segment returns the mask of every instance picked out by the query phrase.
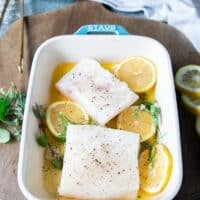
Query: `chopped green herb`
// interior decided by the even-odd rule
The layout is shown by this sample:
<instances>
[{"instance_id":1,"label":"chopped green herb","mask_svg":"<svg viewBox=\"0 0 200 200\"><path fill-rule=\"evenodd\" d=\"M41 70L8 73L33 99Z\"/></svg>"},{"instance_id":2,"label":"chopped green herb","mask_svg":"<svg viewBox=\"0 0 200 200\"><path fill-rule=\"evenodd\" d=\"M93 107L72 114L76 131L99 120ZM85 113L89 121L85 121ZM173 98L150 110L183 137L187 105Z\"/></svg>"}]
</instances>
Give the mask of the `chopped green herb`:
<instances>
[{"instance_id":1,"label":"chopped green herb","mask_svg":"<svg viewBox=\"0 0 200 200\"><path fill-rule=\"evenodd\" d=\"M59 119L61 122L62 130L61 134L62 136L66 136L66 134L67 128L70 123L70 120L65 116L61 113L59 113Z\"/></svg>"},{"instance_id":2,"label":"chopped green herb","mask_svg":"<svg viewBox=\"0 0 200 200\"><path fill-rule=\"evenodd\" d=\"M152 168L154 166L156 155L156 151L155 144L153 143L147 142L143 144L143 148L148 150L148 161L147 159L148 165L150 165Z\"/></svg>"},{"instance_id":3,"label":"chopped green herb","mask_svg":"<svg viewBox=\"0 0 200 200\"><path fill-rule=\"evenodd\" d=\"M151 145L150 145L148 149L148 155L149 153L148 158L148 162L153 168L154 166L156 155L156 150L155 146Z\"/></svg>"},{"instance_id":4,"label":"chopped green herb","mask_svg":"<svg viewBox=\"0 0 200 200\"><path fill-rule=\"evenodd\" d=\"M48 145L48 139L46 135L42 133L41 135L40 133L39 137L38 135L36 139L37 139L38 144L42 147L47 147Z\"/></svg>"},{"instance_id":5,"label":"chopped green herb","mask_svg":"<svg viewBox=\"0 0 200 200\"><path fill-rule=\"evenodd\" d=\"M141 104L140 106L140 110L144 111L148 110L147 109L145 104Z\"/></svg>"},{"instance_id":6,"label":"chopped green herb","mask_svg":"<svg viewBox=\"0 0 200 200\"><path fill-rule=\"evenodd\" d=\"M137 119L139 116L139 111L137 109L132 112L134 113L132 113L134 118Z\"/></svg>"},{"instance_id":7,"label":"chopped green herb","mask_svg":"<svg viewBox=\"0 0 200 200\"><path fill-rule=\"evenodd\" d=\"M154 124L157 129L159 125L159 118L161 111L160 107L158 107L157 103L153 103L150 107L150 111L153 121Z\"/></svg>"},{"instance_id":8,"label":"chopped green herb","mask_svg":"<svg viewBox=\"0 0 200 200\"><path fill-rule=\"evenodd\" d=\"M63 166L63 159L61 158L57 158L59 159L55 159L51 160L51 162L54 167L54 168L59 169L61 170Z\"/></svg>"},{"instance_id":9,"label":"chopped green herb","mask_svg":"<svg viewBox=\"0 0 200 200\"><path fill-rule=\"evenodd\" d=\"M151 115L152 119L153 122L157 130L159 127L159 120L161 112L161 110L156 101L153 102L144 102L144 103L140 105L140 109L143 111L149 111Z\"/></svg>"},{"instance_id":10,"label":"chopped green herb","mask_svg":"<svg viewBox=\"0 0 200 200\"><path fill-rule=\"evenodd\" d=\"M5 143L9 142L11 137L10 136L10 132L7 130L3 128L0 128L0 143Z\"/></svg>"}]
</instances>

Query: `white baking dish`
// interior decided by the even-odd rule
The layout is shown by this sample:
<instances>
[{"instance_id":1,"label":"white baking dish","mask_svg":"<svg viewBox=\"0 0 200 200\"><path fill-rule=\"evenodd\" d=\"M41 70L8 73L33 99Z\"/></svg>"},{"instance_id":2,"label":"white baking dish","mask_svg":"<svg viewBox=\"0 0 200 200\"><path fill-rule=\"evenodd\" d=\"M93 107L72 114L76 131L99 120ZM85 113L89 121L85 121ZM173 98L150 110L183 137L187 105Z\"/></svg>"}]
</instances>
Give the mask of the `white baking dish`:
<instances>
[{"instance_id":1,"label":"white baking dish","mask_svg":"<svg viewBox=\"0 0 200 200\"><path fill-rule=\"evenodd\" d=\"M157 41L151 38L142 36L130 35L121 27L113 25L100 25L96 26L85 26L77 32L81 34L88 32L100 32L105 31L119 34L117 35L67 35L55 37L48 40L41 45L36 52L33 60L29 83L22 133L22 137L20 149L18 172L18 180L20 188L27 199L32 200L47 200L54 199L44 190L42 174L43 156L43 148L39 147L35 140L35 136L38 130L38 124L32 112L32 107L35 103L42 104L47 104L48 100L50 82L52 73L57 64L67 62L76 62L83 58L88 57L96 58L99 61L119 61L133 55L140 55L148 58L154 61L157 67L158 75L158 81L156 91L156 96L162 111L162 121L161 130L164 134L161 140L169 149L173 156L173 169L171 178L167 186L163 192L157 195L154 199L169 200L175 196L181 186L182 178L182 164L180 138L175 91L174 86L171 62L167 50Z\"/></svg>"}]
</instances>

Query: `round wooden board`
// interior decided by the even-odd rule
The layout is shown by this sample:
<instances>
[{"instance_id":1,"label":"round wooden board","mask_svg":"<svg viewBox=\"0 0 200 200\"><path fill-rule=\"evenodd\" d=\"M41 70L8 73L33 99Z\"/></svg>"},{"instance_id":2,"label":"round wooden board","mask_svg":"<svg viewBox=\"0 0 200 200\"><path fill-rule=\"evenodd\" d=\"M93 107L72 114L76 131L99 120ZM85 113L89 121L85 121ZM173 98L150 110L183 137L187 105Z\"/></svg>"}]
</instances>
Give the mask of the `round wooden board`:
<instances>
[{"instance_id":1,"label":"round wooden board","mask_svg":"<svg viewBox=\"0 0 200 200\"><path fill-rule=\"evenodd\" d=\"M18 74L17 66L19 58L20 40L20 20L14 23L0 40L0 87L8 87L11 81L15 83L18 87L25 89L27 88L28 77L33 56L36 49L41 43L47 39L57 35L70 34L77 30L81 25L88 24L98 24L102 23L113 24L118 24L122 25L132 34L148 36L154 38L162 43L168 50L172 60L174 73L181 66L192 63L196 64L200 64L200 56L185 36L174 28L165 24L153 21L142 19L127 18L110 12L101 5L97 3L85 1L80 1L70 6L53 12L41 14L25 18L25 33L24 38L25 42L24 55L24 71L23 75ZM195 132L194 125L195 117L188 112L183 108L178 94L177 93L182 145L184 172L183 183L181 189L176 198L176 199L187 200L195 200L200 199L200 141ZM5 200L21 200L25 199L20 191L17 182L17 167L19 146L18 142L8 144L0 145L0 199Z\"/></svg>"}]
</instances>

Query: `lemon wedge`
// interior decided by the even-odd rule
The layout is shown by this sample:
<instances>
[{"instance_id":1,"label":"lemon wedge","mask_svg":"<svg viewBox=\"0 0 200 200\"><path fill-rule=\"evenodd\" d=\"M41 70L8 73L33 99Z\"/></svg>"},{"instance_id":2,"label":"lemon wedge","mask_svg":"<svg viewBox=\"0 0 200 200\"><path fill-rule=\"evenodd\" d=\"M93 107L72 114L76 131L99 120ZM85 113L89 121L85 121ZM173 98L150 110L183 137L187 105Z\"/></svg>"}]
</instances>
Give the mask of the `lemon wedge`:
<instances>
[{"instance_id":1,"label":"lemon wedge","mask_svg":"<svg viewBox=\"0 0 200 200\"><path fill-rule=\"evenodd\" d=\"M155 194L162 191L164 189L168 182L171 175L172 169L172 157L167 147L161 144L156 144L158 145L153 146L154 156L153 160L151 161L152 163L149 162L149 150L147 149L143 151L140 155L139 161L140 181L140 186L142 190L146 192L151 194Z\"/></svg>"},{"instance_id":2,"label":"lemon wedge","mask_svg":"<svg viewBox=\"0 0 200 200\"><path fill-rule=\"evenodd\" d=\"M195 125L196 131L197 133L200 138L200 116L197 116L196 119L196 127Z\"/></svg>"},{"instance_id":3,"label":"lemon wedge","mask_svg":"<svg viewBox=\"0 0 200 200\"><path fill-rule=\"evenodd\" d=\"M182 95L181 97L184 104L188 110L197 115L200 115L200 98L196 97L191 97L186 95Z\"/></svg>"},{"instance_id":4,"label":"lemon wedge","mask_svg":"<svg viewBox=\"0 0 200 200\"><path fill-rule=\"evenodd\" d=\"M117 128L120 129L140 134L140 141L143 142L153 137L156 131L155 124L154 126L150 112L146 111L142 111L139 106L132 106L128 108L121 112L117 119Z\"/></svg>"},{"instance_id":5,"label":"lemon wedge","mask_svg":"<svg viewBox=\"0 0 200 200\"><path fill-rule=\"evenodd\" d=\"M200 66L198 65L186 65L188 66L181 67L177 72L175 76L175 82L178 89L183 93L190 96L200 97Z\"/></svg>"},{"instance_id":6,"label":"lemon wedge","mask_svg":"<svg viewBox=\"0 0 200 200\"><path fill-rule=\"evenodd\" d=\"M59 139L65 139L66 130L68 122L69 123L84 124L88 124L89 122L89 117L87 113L85 111L80 105L75 103L71 101L58 101L54 103L49 105L47 109L46 118L46 123L48 128L53 135L54 136Z\"/></svg>"},{"instance_id":7,"label":"lemon wedge","mask_svg":"<svg viewBox=\"0 0 200 200\"><path fill-rule=\"evenodd\" d=\"M157 76L155 64L153 62L146 58L138 56L133 56L123 61L114 67L114 73L116 77L125 82L127 82L128 86L135 92L138 93L142 93L146 92L152 88L156 83Z\"/></svg>"}]
</instances>

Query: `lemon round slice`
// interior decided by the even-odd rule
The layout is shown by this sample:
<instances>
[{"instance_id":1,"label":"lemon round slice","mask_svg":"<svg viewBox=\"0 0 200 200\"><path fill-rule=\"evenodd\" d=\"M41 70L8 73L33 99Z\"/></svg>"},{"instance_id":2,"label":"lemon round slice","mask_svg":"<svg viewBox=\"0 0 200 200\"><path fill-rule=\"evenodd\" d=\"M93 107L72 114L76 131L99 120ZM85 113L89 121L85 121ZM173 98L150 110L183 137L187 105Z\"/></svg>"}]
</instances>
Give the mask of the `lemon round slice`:
<instances>
[{"instance_id":1,"label":"lemon round slice","mask_svg":"<svg viewBox=\"0 0 200 200\"><path fill-rule=\"evenodd\" d=\"M65 137L67 126L69 123L84 124L88 124L89 122L89 117L87 113L85 111L80 105L70 101L59 101L49 105L47 109L46 117L46 121L48 128L53 135L57 138L61 139L65 139Z\"/></svg>"},{"instance_id":2,"label":"lemon round slice","mask_svg":"<svg viewBox=\"0 0 200 200\"><path fill-rule=\"evenodd\" d=\"M147 111L142 111L139 106L132 106L122 111L124 112L121 112L117 119L117 128L120 129L140 134L140 141L143 142L153 137L156 131L155 125L154 124L152 120L151 114Z\"/></svg>"},{"instance_id":3,"label":"lemon round slice","mask_svg":"<svg viewBox=\"0 0 200 200\"><path fill-rule=\"evenodd\" d=\"M192 96L200 97L200 66L198 65L186 65L188 66L181 67L177 72L175 76L175 82L178 89L185 94Z\"/></svg>"},{"instance_id":4,"label":"lemon round slice","mask_svg":"<svg viewBox=\"0 0 200 200\"><path fill-rule=\"evenodd\" d=\"M197 133L200 138L200 116L197 116L196 119L196 127L195 125L196 131Z\"/></svg>"},{"instance_id":5,"label":"lemon round slice","mask_svg":"<svg viewBox=\"0 0 200 200\"><path fill-rule=\"evenodd\" d=\"M117 76L116 77L123 81L127 83L130 88L135 92L138 93L142 93L146 92L152 88L156 83L156 69L155 64L151 61L143 57L137 56L133 56L119 63L117 67L115 67L116 71L113 73Z\"/></svg>"},{"instance_id":6,"label":"lemon round slice","mask_svg":"<svg viewBox=\"0 0 200 200\"><path fill-rule=\"evenodd\" d=\"M143 151L140 155L139 161L140 181L140 185L142 190L148 193L153 194L157 193L162 191L167 184L171 175L172 169L172 157L169 151L165 146L161 144L158 144L152 147L154 152L152 155L151 162L149 162L149 150L147 149Z\"/></svg>"},{"instance_id":7,"label":"lemon round slice","mask_svg":"<svg viewBox=\"0 0 200 200\"><path fill-rule=\"evenodd\" d=\"M182 95L181 97L184 104L188 110L197 115L200 115L200 98L196 97L191 97L186 95Z\"/></svg>"}]
</instances>

